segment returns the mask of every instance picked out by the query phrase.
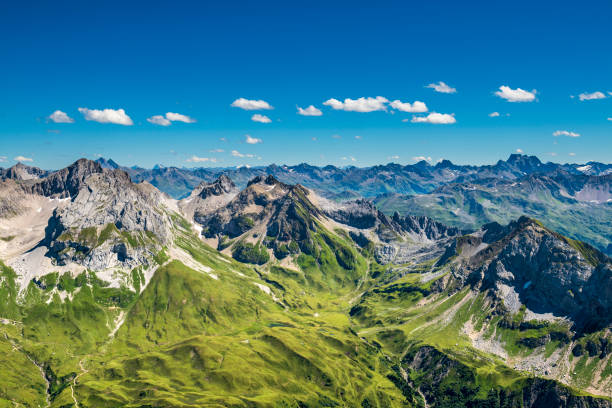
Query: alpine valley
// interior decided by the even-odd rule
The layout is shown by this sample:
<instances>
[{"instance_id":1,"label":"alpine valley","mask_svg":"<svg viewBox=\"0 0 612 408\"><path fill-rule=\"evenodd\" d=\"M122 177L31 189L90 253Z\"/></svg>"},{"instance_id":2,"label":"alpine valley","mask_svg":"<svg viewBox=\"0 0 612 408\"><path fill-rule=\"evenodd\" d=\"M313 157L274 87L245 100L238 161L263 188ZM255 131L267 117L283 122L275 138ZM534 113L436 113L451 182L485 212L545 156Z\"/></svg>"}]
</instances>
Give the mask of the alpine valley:
<instances>
[{"instance_id":1,"label":"alpine valley","mask_svg":"<svg viewBox=\"0 0 612 408\"><path fill-rule=\"evenodd\" d=\"M571 164L543 163L534 156L511 155L508 160L485 166L456 165L450 162L382 165L368 168L300 165L235 168L124 167L109 159L79 160L62 170L50 171L19 164L0 171L0 407L484 407L565 408L612 407L612 175L612 165L599 163Z\"/></svg>"}]
</instances>

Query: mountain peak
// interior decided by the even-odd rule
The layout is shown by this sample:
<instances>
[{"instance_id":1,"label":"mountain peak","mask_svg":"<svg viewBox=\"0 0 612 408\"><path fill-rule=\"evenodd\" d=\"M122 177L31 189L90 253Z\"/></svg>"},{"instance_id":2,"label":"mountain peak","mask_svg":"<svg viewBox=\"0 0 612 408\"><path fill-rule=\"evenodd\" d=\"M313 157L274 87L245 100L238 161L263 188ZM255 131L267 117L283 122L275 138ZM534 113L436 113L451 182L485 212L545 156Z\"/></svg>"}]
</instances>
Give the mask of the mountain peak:
<instances>
[{"instance_id":1,"label":"mountain peak","mask_svg":"<svg viewBox=\"0 0 612 408\"><path fill-rule=\"evenodd\" d=\"M45 176L47 172L37 167L29 166L19 162L3 172L2 177L7 179L22 180L27 180L38 179Z\"/></svg>"},{"instance_id":2,"label":"mountain peak","mask_svg":"<svg viewBox=\"0 0 612 408\"><path fill-rule=\"evenodd\" d=\"M201 189L198 195L200 198L205 199L211 196L218 196L229 193L237 187L230 178L225 174L221 174L214 182L210 183L203 182L195 189Z\"/></svg>"},{"instance_id":3,"label":"mountain peak","mask_svg":"<svg viewBox=\"0 0 612 408\"><path fill-rule=\"evenodd\" d=\"M118 169L120 166L115 161L111 159L106 159L101 157L96 160L97 164L98 163L103 167L101 168L112 169Z\"/></svg>"},{"instance_id":4,"label":"mountain peak","mask_svg":"<svg viewBox=\"0 0 612 408\"><path fill-rule=\"evenodd\" d=\"M522 166L536 167L542 165L542 163L537 156L531 156L520 154L515 153L510 155L506 162L510 164Z\"/></svg>"}]
</instances>

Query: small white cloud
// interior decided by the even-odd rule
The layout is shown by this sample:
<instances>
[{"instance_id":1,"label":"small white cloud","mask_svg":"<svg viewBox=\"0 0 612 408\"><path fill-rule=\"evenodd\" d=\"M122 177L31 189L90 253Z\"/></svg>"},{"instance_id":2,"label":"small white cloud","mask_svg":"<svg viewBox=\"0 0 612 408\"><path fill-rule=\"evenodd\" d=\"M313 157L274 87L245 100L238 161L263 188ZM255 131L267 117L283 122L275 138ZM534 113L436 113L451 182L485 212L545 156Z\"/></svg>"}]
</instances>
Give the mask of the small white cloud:
<instances>
[{"instance_id":1,"label":"small white cloud","mask_svg":"<svg viewBox=\"0 0 612 408\"><path fill-rule=\"evenodd\" d=\"M251 118L252 121L262 123L271 123L271 119L268 117L264 115L258 114L254 114Z\"/></svg>"},{"instance_id":2,"label":"small white cloud","mask_svg":"<svg viewBox=\"0 0 612 408\"><path fill-rule=\"evenodd\" d=\"M322 116L322 111L312 105L311 105L304 109L298 106L297 108L298 110L297 114L304 116Z\"/></svg>"},{"instance_id":3,"label":"small white cloud","mask_svg":"<svg viewBox=\"0 0 612 408\"><path fill-rule=\"evenodd\" d=\"M193 156L187 159L186 161L189 162L197 163L204 162L213 162L213 163L217 162L217 158L200 157L193 155Z\"/></svg>"},{"instance_id":4,"label":"small white cloud","mask_svg":"<svg viewBox=\"0 0 612 408\"><path fill-rule=\"evenodd\" d=\"M316 141L318 140L317 137L312 137L311 140Z\"/></svg>"},{"instance_id":5,"label":"small white cloud","mask_svg":"<svg viewBox=\"0 0 612 408\"><path fill-rule=\"evenodd\" d=\"M246 110L270 110L274 108L267 102L263 100L250 100L243 98L239 98L232 102L231 106L239 108Z\"/></svg>"},{"instance_id":6,"label":"small white cloud","mask_svg":"<svg viewBox=\"0 0 612 408\"><path fill-rule=\"evenodd\" d=\"M607 119L608 121L612 121L612 117L608 117Z\"/></svg>"},{"instance_id":7,"label":"small white cloud","mask_svg":"<svg viewBox=\"0 0 612 408\"><path fill-rule=\"evenodd\" d=\"M391 155L393 156L388 156L387 159L390 160L396 160L400 159L400 156L398 155Z\"/></svg>"},{"instance_id":8,"label":"small white cloud","mask_svg":"<svg viewBox=\"0 0 612 408\"><path fill-rule=\"evenodd\" d=\"M224 149L213 149L209 151L212 153L223 153L224 151Z\"/></svg>"},{"instance_id":9,"label":"small white cloud","mask_svg":"<svg viewBox=\"0 0 612 408\"><path fill-rule=\"evenodd\" d=\"M606 96L603 92L597 91L596 92L588 93L582 93L578 96L580 101L591 100L603 99L607 97Z\"/></svg>"},{"instance_id":10,"label":"small white cloud","mask_svg":"<svg viewBox=\"0 0 612 408\"><path fill-rule=\"evenodd\" d=\"M520 88L513 89L507 86L500 86L498 91L495 92L495 95L510 102L531 102L535 100L535 96L537 92L535 89L531 91L527 91Z\"/></svg>"},{"instance_id":11,"label":"small white cloud","mask_svg":"<svg viewBox=\"0 0 612 408\"><path fill-rule=\"evenodd\" d=\"M127 126L133 125L132 119L126 114L124 109L103 109L103 110L83 108L78 108L79 112L83 115L85 119L89 121L93 121L101 123L109 123L122 125Z\"/></svg>"},{"instance_id":12,"label":"small white cloud","mask_svg":"<svg viewBox=\"0 0 612 408\"><path fill-rule=\"evenodd\" d=\"M236 150L232 150L231 153L231 155L235 157L246 158L253 158L256 156L253 154L245 154L241 153Z\"/></svg>"},{"instance_id":13,"label":"small white cloud","mask_svg":"<svg viewBox=\"0 0 612 408\"><path fill-rule=\"evenodd\" d=\"M347 98L342 102L333 98L324 102L323 105L329 106L336 110L340 110L358 112L366 113L376 111L385 111L388 100L380 95L375 98L371 97L354 99Z\"/></svg>"},{"instance_id":14,"label":"small white cloud","mask_svg":"<svg viewBox=\"0 0 612 408\"><path fill-rule=\"evenodd\" d=\"M19 155L21 156L17 156L12 160L19 162L31 162L34 160L31 158L26 157Z\"/></svg>"},{"instance_id":15,"label":"small white cloud","mask_svg":"<svg viewBox=\"0 0 612 408\"><path fill-rule=\"evenodd\" d=\"M0 162L6 162L7 160L7 156L0 156Z\"/></svg>"},{"instance_id":16,"label":"small white cloud","mask_svg":"<svg viewBox=\"0 0 612 408\"><path fill-rule=\"evenodd\" d=\"M195 119L185 115L177 113L170 112L166 112L166 119L170 121L177 121L187 123L195 123L196 121Z\"/></svg>"},{"instance_id":17,"label":"small white cloud","mask_svg":"<svg viewBox=\"0 0 612 408\"><path fill-rule=\"evenodd\" d=\"M358 135L357 136L356 134L355 139L360 140L362 139L362 136Z\"/></svg>"},{"instance_id":18,"label":"small white cloud","mask_svg":"<svg viewBox=\"0 0 612 408\"><path fill-rule=\"evenodd\" d=\"M341 135L335 134L331 136L332 138L336 139L340 139L342 138Z\"/></svg>"},{"instance_id":19,"label":"small white cloud","mask_svg":"<svg viewBox=\"0 0 612 408\"><path fill-rule=\"evenodd\" d=\"M517 153L521 154L525 153L524 152L522 149L518 148L516 150Z\"/></svg>"},{"instance_id":20,"label":"small white cloud","mask_svg":"<svg viewBox=\"0 0 612 408\"><path fill-rule=\"evenodd\" d=\"M161 126L169 126L172 122L164 117L165 116L159 115L155 115L146 119L149 123L150 123Z\"/></svg>"},{"instance_id":21,"label":"small white cloud","mask_svg":"<svg viewBox=\"0 0 612 408\"><path fill-rule=\"evenodd\" d=\"M557 137L560 136L576 137L580 137L580 134L578 133L573 132L565 130L558 130L554 132L553 131L553 136Z\"/></svg>"},{"instance_id":22,"label":"small white cloud","mask_svg":"<svg viewBox=\"0 0 612 408\"><path fill-rule=\"evenodd\" d=\"M500 115L500 113L498 112L493 112L488 115L490 117L499 117Z\"/></svg>"},{"instance_id":23,"label":"small white cloud","mask_svg":"<svg viewBox=\"0 0 612 408\"><path fill-rule=\"evenodd\" d=\"M245 135L245 142L248 144L256 144L264 142L262 140L262 139L251 137L249 134Z\"/></svg>"},{"instance_id":24,"label":"small white cloud","mask_svg":"<svg viewBox=\"0 0 612 408\"><path fill-rule=\"evenodd\" d=\"M569 156L576 156L576 153L572 152L571 153L570 151Z\"/></svg>"},{"instance_id":25,"label":"small white cloud","mask_svg":"<svg viewBox=\"0 0 612 408\"><path fill-rule=\"evenodd\" d=\"M414 116L411 121L413 123L420 123L441 124L452 124L456 123L456 118L455 120L454 114L442 114L433 112L428 115L423 117Z\"/></svg>"},{"instance_id":26,"label":"small white cloud","mask_svg":"<svg viewBox=\"0 0 612 408\"><path fill-rule=\"evenodd\" d=\"M453 88L441 81L440 80L438 84L432 83L426 86L426 88L430 88L435 90L436 92L443 93L455 93L457 92L456 88Z\"/></svg>"},{"instance_id":27,"label":"small white cloud","mask_svg":"<svg viewBox=\"0 0 612 408\"><path fill-rule=\"evenodd\" d=\"M431 162L432 162L432 158L431 157L419 156L414 156L416 157L412 157L412 160L416 162L424 161Z\"/></svg>"},{"instance_id":28,"label":"small white cloud","mask_svg":"<svg viewBox=\"0 0 612 408\"><path fill-rule=\"evenodd\" d=\"M549 154L554 157L555 156L557 156L557 153L555 152L550 152Z\"/></svg>"},{"instance_id":29,"label":"small white cloud","mask_svg":"<svg viewBox=\"0 0 612 408\"><path fill-rule=\"evenodd\" d=\"M399 100L395 100L389 104L392 108L403 112L416 113L423 113L429 111L425 103L419 101L415 101L412 105L408 102L404 103Z\"/></svg>"},{"instance_id":30,"label":"small white cloud","mask_svg":"<svg viewBox=\"0 0 612 408\"><path fill-rule=\"evenodd\" d=\"M351 156L345 156L341 157L341 160L345 161L349 161L349 160L354 162L357 161L355 157Z\"/></svg>"},{"instance_id":31,"label":"small white cloud","mask_svg":"<svg viewBox=\"0 0 612 408\"><path fill-rule=\"evenodd\" d=\"M74 123L74 119L70 117L64 112L60 110L56 110L50 115L48 117L49 120L55 123Z\"/></svg>"}]
</instances>

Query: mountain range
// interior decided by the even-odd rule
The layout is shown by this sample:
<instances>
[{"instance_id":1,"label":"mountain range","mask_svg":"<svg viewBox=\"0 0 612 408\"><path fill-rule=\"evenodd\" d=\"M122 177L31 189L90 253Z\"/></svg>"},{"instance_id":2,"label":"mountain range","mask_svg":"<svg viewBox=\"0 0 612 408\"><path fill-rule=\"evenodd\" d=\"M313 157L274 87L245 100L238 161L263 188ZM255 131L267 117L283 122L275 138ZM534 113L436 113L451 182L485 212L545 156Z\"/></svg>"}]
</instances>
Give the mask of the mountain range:
<instances>
[{"instance_id":1,"label":"mountain range","mask_svg":"<svg viewBox=\"0 0 612 408\"><path fill-rule=\"evenodd\" d=\"M610 165L591 163L582 166L542 163L535 157L514 155L491 166L456 166L451 163L376 166L368 169L303 166L229 169L125 168L110 160L79 160L62 170L48 171L20 165L1 171L0 194L0 406L89 407L336 407L612 407L612 261L602 249L609 249Z\"/></svg>"}]
</instances>

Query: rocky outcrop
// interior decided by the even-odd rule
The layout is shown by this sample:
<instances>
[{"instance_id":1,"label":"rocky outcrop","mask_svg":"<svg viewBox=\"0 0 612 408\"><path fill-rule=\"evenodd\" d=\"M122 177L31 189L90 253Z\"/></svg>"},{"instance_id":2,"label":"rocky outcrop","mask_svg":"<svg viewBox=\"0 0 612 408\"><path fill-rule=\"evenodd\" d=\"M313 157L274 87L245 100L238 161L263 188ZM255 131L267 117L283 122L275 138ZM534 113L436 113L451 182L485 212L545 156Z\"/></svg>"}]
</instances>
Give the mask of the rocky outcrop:
<instances>
[{"instance_id":1,"label":"rocky outcrop","mask_svg":"<svg viewBox=\"0 0 612 408\"><path fill-rule=\"evenodd\" d=\"M458 266L458 278L475 287L483 289L492 288L511 313L516 313L521 304L537 313L551 313L557 317L570 317L579 331L598 330L612 324L612 267L610 259L589 245L569 239L549 230L536 221L523 217L505 226L494 223L486 225L477 233L457 238L449 254L443 259L450 259L449 255L454 255Z\"/></svg>"},{"instance_id":2,"label":"rocky outcrop","mask_svg":"<svg viewBox=\"0 0 612 408\"><path fill-rule=\"evenodd\" d=\"M132 267L145 263L149 263L152 256L171 240L172 222L165 206L165 199L162 193L147 183L135 184L131 182L128 175L121 170L107 171L95 173L82 180L83 173L78 169L62 173L68 176L61 180L79 180L80 188L69 204L56 209L48 224L43 244L49 248L49 256L55 258L58 263L76 262L93 270L101 270L117 266Z\"/></svg>"},{"instance_id":3,"label":"rocky outcrop","mask_svg":"<svg viewBox=\"0 0 612 408\"><path fill-rule=\"evenodd\" d=\"M572 390L553 380L537 378L532 378L521 380L511 390L499 387L483 392L477 381L476 370L450 357L433 347L429 346L422 346L407 353L401 364L402 368L410 372L415 372L415 380L411 385L418 388L425 398L428 406L433 408L441 406L462 406L467 407L490 406L506 406L510 407L519 406L527 408L548 408L552 407L575 408L612 408L612 401L606 399L589 396L576 395Z\"/></svg>"},{"instance_id":4,"label":"rocky outcrop","mask_svg":"<svg viewBox=\"0 0 612 408\"><path fill-rule=\"evenodd\" d=\"M179 207L188 219L202 219L212 212L227 204L231 199L237 195L239 191L233 182L227 176L222 174L218 179L211 183L205 182L201 182L191 193L188 197L179 202Z\"/></svg>"},{"instance_id":5,"label":"rocky outcrop","mask_svg":"<svg viewBox=\"0 0 612 408\"><path fill-rule=\"evenodd\" d=\"M46 177L34 183L24 184L23 187L28 193L41 195L49 197L66 198L73 198L78 194L86 179L93 174L98 174L104 171L99 163L85 159L80 159L64 169L51 173Z\"/></svg>"},{"instance_id":6,"label":"rocky outcrop","mask_svg":"<svg viewBox=\"0 0 612 408\"><path fill-rule=\"evenodd\" d=\"M28 180L32 180L39 179L46 176L48 172L39 168L25 165L21 163L17 163L17 164L5 170L0 168L0 177L4 179L21 180L21 181Z\"/></svg>"}]
</instances>

